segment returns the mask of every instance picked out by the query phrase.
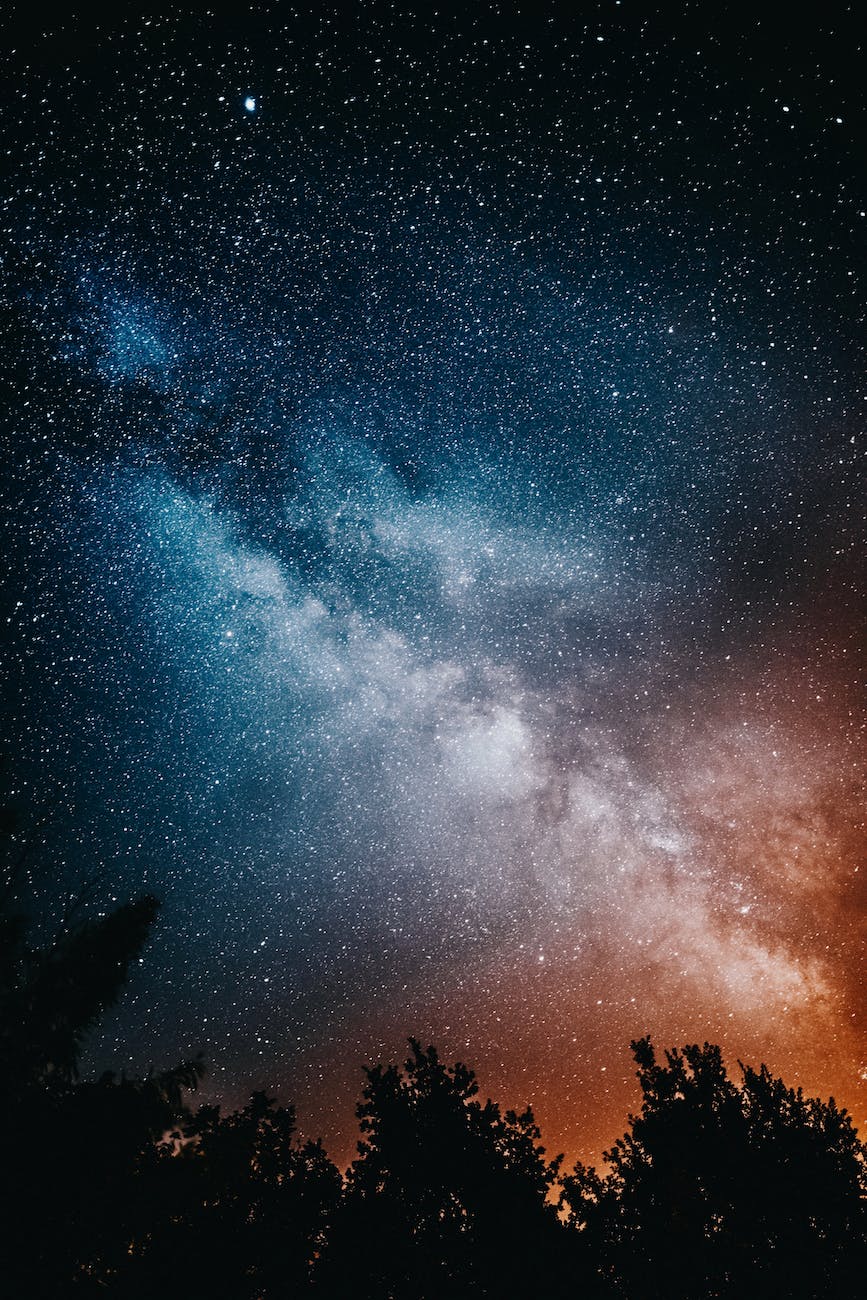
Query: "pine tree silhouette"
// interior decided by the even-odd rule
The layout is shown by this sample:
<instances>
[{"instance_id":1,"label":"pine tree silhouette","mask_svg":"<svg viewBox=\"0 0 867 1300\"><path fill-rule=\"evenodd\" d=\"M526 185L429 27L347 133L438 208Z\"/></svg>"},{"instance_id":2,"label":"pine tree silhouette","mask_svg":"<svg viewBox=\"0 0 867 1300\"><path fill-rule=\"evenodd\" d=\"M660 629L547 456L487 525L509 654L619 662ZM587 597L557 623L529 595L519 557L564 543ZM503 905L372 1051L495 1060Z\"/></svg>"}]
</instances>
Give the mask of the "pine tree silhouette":
<instances>
[{"instance_id":1,"label":"pine tree silhouette","mask_svg":"<svg viewBox=\"0 0 867 1300\"><path fill-rule=\"evenodd\" d=\"M92 918L86 914L88 890L69 904L53 941L32 946L11 871L0 901L0 1160L8 1196L0 1224L0 1285L8 1295L59 1296L104 1287L119 1268L139 1227L144 1204L141 1179L161 1137L184 1113L183 1094L196 1088L203 1071L201 1060L184 1062L169 1070L137 1081L108 1074L97 1080L80 1080L79 1067L84 1040L120 993L130 967L143 950L159 907L149 895Z\"/></svg>"}]
</instances>

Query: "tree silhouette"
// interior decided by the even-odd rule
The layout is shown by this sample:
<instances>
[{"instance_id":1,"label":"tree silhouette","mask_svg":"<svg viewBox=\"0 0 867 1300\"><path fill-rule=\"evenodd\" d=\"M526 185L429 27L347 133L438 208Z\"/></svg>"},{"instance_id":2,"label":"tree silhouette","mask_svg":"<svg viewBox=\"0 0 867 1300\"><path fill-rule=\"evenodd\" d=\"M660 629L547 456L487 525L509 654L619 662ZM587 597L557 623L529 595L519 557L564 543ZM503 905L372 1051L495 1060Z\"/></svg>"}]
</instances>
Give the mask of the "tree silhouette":
<instances>
[{"instance_id":1,"label":"tree silhouette","mask_svg":"<svg viewBox=\"0 0 867 1300\"><path fill-rule=\"evenodd\" d=\"M119 994L130 967L143 948L159 908L149 895L96 917L87 917L88 890L68 905L53 941L32 946L23 912L17 904L13 876L8 873L0 905L0 1149L5 1186L11 1193L0 1221L0 1284L7 1295L60 1296L103 1286L123 1262L128 1243L138 1230L142 1207L141 1178L160 1138L183 1114L183 1093L196 1087L203 1071L201 1061L185 1062L168 1071L137 1081L106 1074L98 1080L80 1081L79 1064L84 1039Z\"/></svg>"},{"instance_id":2,"label":"tree silhouette","mask_svg":"<svg viewBox=\"0 0 867 1300\"><path fill-rule=\"evenodd\" d=\"M363 1135L358 1157L349 1173L345 1199L323 1272L335 1295L406 1298L555 1295L567 1243L553 1206L546 1199L556 1180L560 1160L547 1161L531 1111L502 1113L497 1104L477 1101L478 1087L474 1074L461 1063L445 1067L433 1046L424 1051L416 1040L410 1040L411 1054L402 1071L392 1065L367 1068L362 1100L357 1109Z\"/></svg>"},{"instance_id":3,"label":"tree silhouette","mask_svg":"<svg viewBox=\"0 0 867 1300\"><path fill-rule=\"evenodd\" d=\"M652 1297L850 1297L858 1293L864 1278L867 1177L864 1149L846 1112L789 1088L763 1066L759 1071L743 1067L739 1086L728 1077L719 1048L707 1044L666 1052L664 1065L658 1062L649 1037L633 1043L643 1103L629 1130L606 1155L610 1171L601 1175L580 1165L563 1180L563 1202L570 1223L581 1230L598 1262L599 1272L612 1295Z\"/></svg>"},{"instance_id":4,"label":"tree silhouette","mask_svg":"<svg viewBox=\"0 0 867 1300\"><path fill-rule=\"evenodd\" d=\"M203 1293L240 1300L273 1300L306 1295L326 1300L516 1300L534 1296L621 1300L736 1300L757 1295L790 1300L847 1300L862 1292L867 1263L867 1155L845 1110L791 1089L767 1070L742 1066L739 1083L728 1076L719 1047L692 1045L657 1056L648 1037L632 1043L643 1104L598 1171L580 1166L561 1179L560 1158L548 1160L533 1116L481 1102L474 1072L411 1039L406 1064L368 1067L357 1113L362 1131L357 1157L343 1181L320 1143L300 1141L294 1111L255 1091L243 1110L224 1116L212 1105L191 1113L184 1102L203 1074L200 1059L142 1079L79 1077L83 1044L105 1010L115 1001L158 916L157 902L148 896L94 915L95 886L70 899L53 940L34 945L16 897L23 862L19 833L0 807L0 828L13 843L0 878L0 1158L7 1195L0 1219L0 1294L35 1298L98 1295L139 1300Z\"/></svg>"},{"instance_id":5,"label":"tree silhouette","mask_svg":"<svg viewBox=\"0 0 867 1300\"><path fill-rule=\"evenodd\" d=\"M159 909L155 898L145 896L102 917L84 920L60 932L52 943L42 949L30 949L20 922L10 944L0 997L0 1059L14 1064L7 1082L24 1089L38 1086L62 1091L76 1079L83 1041L107 1008L114 1004L127 978L129 966L141 953Z\"/></svg>"},{"instance_id":6,"label":"tree silhouette","mask_svg":"<svg viewBox=\"0 0 867 1300\"><path fill-rule=\"evenodd\" d=\"M183 1122L169 1143L163 1145L150 1191L154 1214L147 1237L133 1247L133 1258L118 1293L125 1296L186 1295L193 1291L233 1298L291 1296L309 1291L313 1266L321 1251L341 1189L341 1177L319 1142L298 1143L294 1109L280 1107L259 1091L242 1111L221 1118L218 1107L203 1107Z\"/></svg>"}]
</instances>

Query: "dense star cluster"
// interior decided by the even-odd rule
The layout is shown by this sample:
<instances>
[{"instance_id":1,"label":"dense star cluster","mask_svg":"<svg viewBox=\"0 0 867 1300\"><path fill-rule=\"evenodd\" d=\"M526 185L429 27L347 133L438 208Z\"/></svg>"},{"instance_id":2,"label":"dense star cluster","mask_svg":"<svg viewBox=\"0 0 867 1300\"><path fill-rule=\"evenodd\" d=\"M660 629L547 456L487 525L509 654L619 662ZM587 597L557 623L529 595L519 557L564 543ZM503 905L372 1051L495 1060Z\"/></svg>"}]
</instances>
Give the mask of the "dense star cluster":
<instances>
[{"instance_id":1,"label":"dense star cluster","mask_svg":"<svg viewBox=\"0 0 867 1300\"><path fill-rule=\"evenodd\" d=\"M717 1042L865 1115L863 726L864 566L863 389L857 385L865 215L856 160L865 120L857 90L855 14L832 6L783 31L699 5L671 18L649 6L608 1L507 14L496 4L453 13L403 6L244 6L234 13L12 23L5 40L3 242L6 781L31 823L33 905L49 925L69 888L99 872L106 904L148 888L164 900L163 920L119 1011L104 1025L90 1064L140 1070L201 1048L211 1064L205 1094L234 1105L256 1084L297 1103L303 1128L348 1156L360 1062L401 1055L408 1033L472 1062L484 1088L514 1105L532 1101L550 1147L592 1157L617 1134L634 1096L629 1038Z\"/></svg>"}]
</instances>

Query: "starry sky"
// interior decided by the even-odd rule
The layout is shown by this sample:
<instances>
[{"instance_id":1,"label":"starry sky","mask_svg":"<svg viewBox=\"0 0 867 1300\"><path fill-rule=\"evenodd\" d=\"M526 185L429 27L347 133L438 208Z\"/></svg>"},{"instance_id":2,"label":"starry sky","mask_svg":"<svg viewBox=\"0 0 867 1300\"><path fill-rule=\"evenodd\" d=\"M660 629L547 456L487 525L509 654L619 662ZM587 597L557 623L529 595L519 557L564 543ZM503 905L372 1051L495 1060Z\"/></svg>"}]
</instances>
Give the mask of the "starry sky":
<instances>
[{"instance_id":1,"label":"starry sky","mask_svg":"<svg viewBox=\"0 0 867 1300\"><path fill-rule=\"evenodd\" d=\"M635 1096L628 1040L649 1031L661 1045L707 1040L847 1105L866 1121L864 786L863 168L857 10L830 3L780 27L757 8L605 2L586 5L264 5L70 19L8 18L3 44L2 247L5 782L30 821L32 908L49 925L69 888L98 874L103 907L147 888L164 900L160 923L123 1000L91 1042L89 1066L146 1070L202 1048L210 1064L205 1097L235 1106L255 1086L297 1103L302 1126L343 1162L352 1155L361 1063L401 1056L410 1033L477 1067L484 1091L509 1105L533 1104L550 1148L592 1160L622 1129Z\"/></svg>"}]
</instances>

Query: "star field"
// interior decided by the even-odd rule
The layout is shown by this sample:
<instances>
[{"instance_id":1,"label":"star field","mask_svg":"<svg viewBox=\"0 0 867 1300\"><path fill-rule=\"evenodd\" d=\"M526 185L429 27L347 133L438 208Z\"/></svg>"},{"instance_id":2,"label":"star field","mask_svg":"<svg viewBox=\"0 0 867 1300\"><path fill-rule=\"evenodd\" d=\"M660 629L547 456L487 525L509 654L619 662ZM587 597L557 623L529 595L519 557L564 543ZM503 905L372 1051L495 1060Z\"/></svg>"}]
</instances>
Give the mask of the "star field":
<instances>
[{"instance_id":1,"label":"star field","mask_svg":"<svg viewBox=\"0 0 867 1300\"><path fill-rule=\"evenodd\" d=\"M378 4L302 14L287 7L10 27L4 97L3 261L5 598L4 727L11 789L34 823L33 900L47 924L70 886L98 870L107 903L147 887L165 900L161 921L126 997L93 1044L90 1064L142 1070L201 1047L209 1061L208 1096L233 1105L258 1085L297 1103L302 1124L341 1159L351 1155L360 1063L400 1055L409 1033L477 1066L483 1088L512 1105L532 1101L550 1148L593 1158L620 1130L633 1098L629 1038L716 1042L864 1115L864 765L863 188L855 10L831 7L786 29L686 5L680 16L613 1L589 6L473 7L462 16Z\"/></svg>"}]
</instances>

